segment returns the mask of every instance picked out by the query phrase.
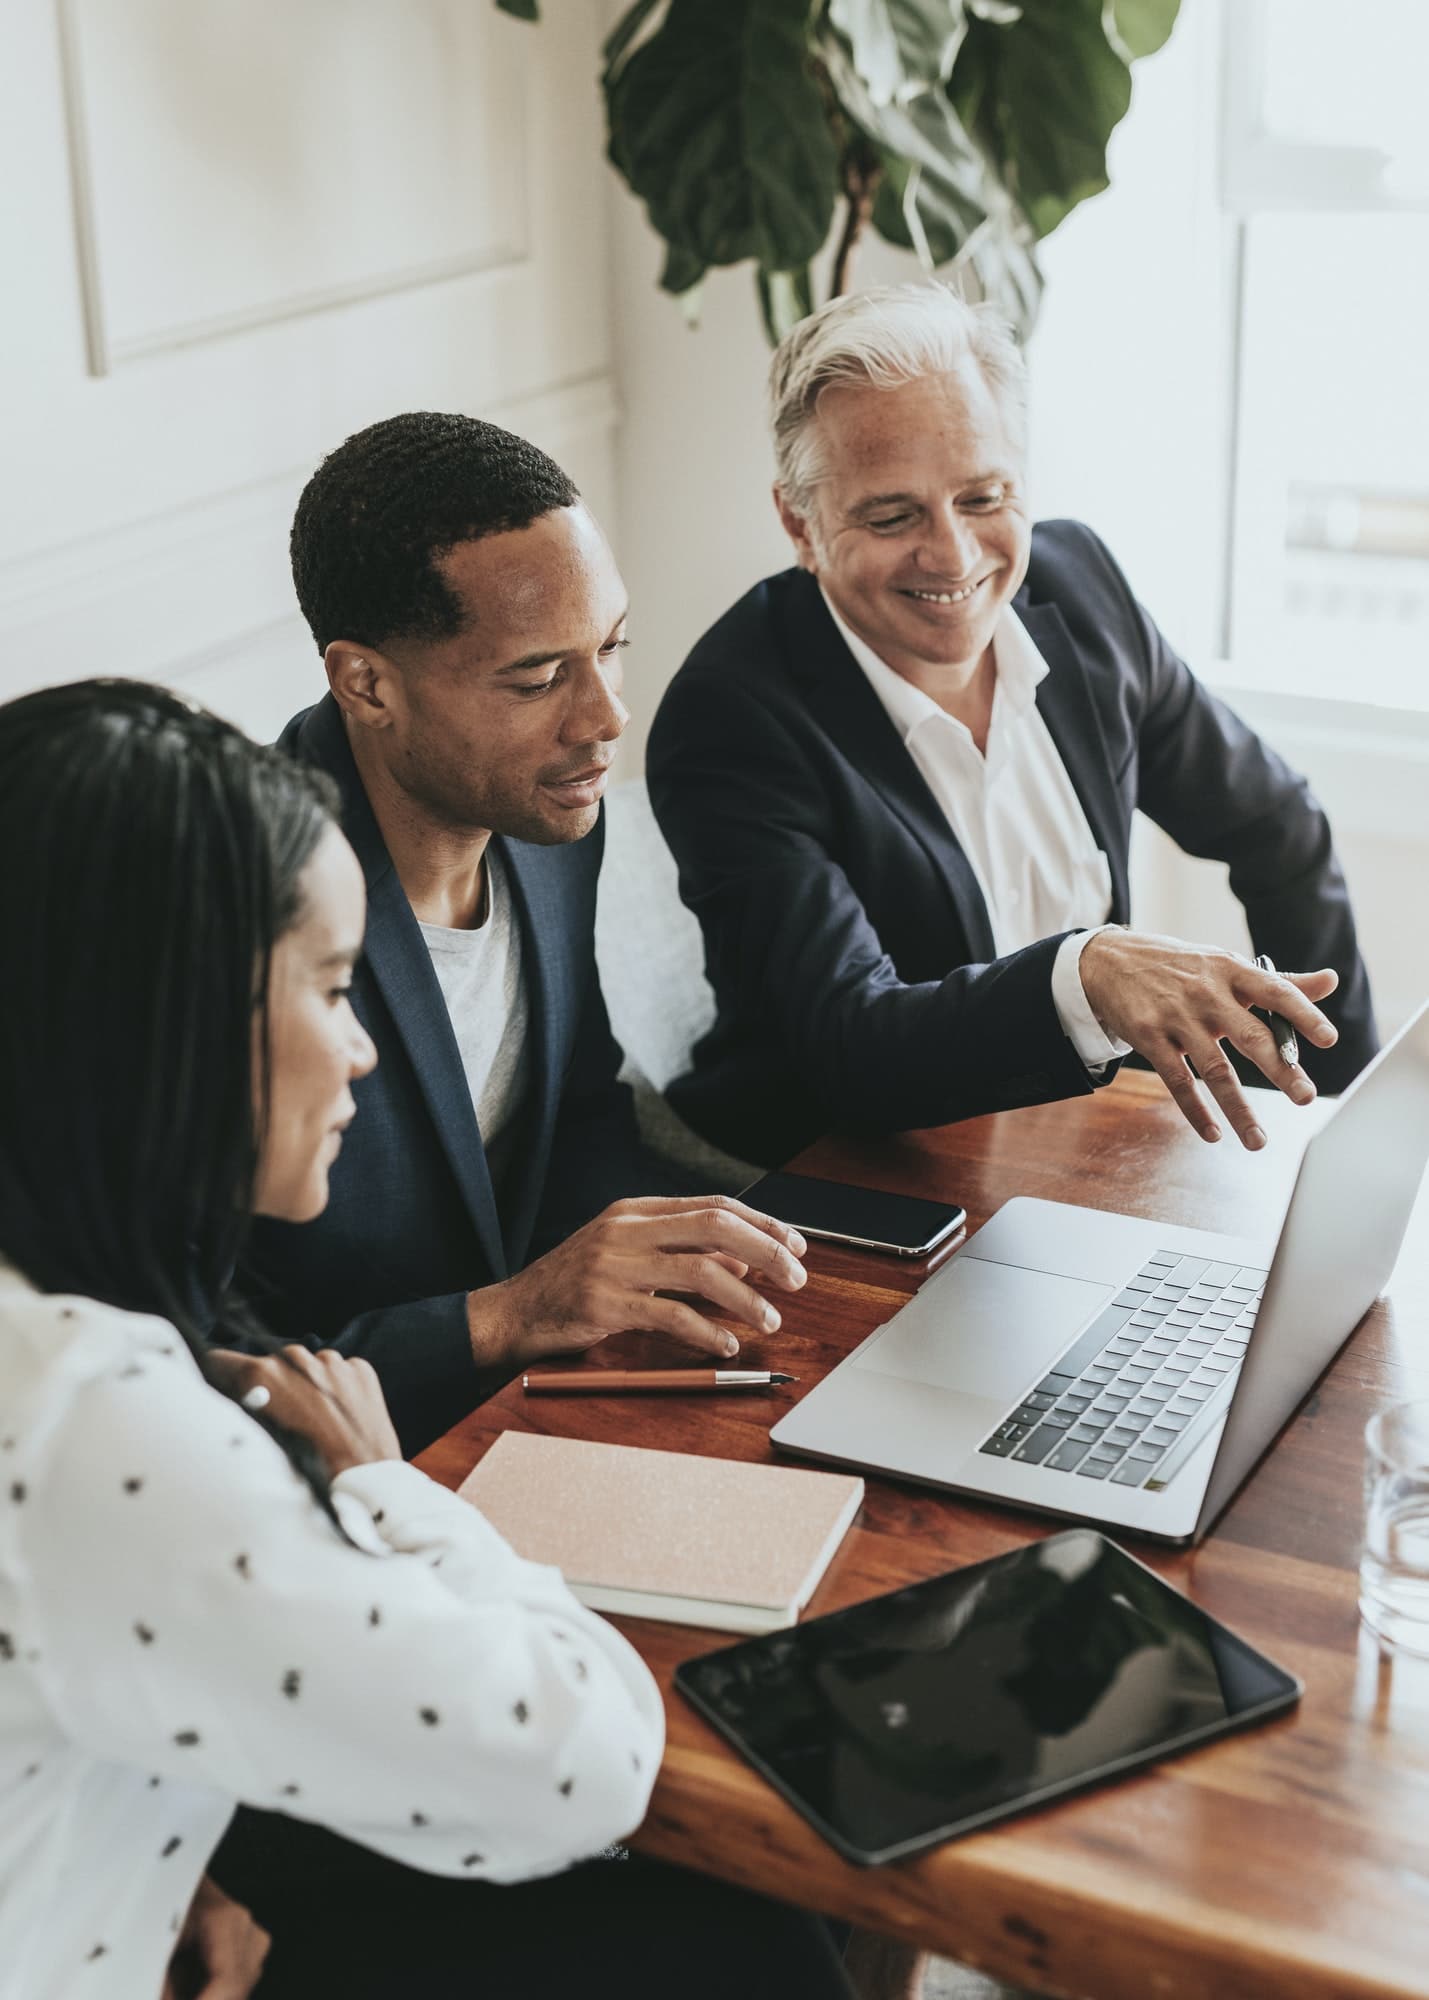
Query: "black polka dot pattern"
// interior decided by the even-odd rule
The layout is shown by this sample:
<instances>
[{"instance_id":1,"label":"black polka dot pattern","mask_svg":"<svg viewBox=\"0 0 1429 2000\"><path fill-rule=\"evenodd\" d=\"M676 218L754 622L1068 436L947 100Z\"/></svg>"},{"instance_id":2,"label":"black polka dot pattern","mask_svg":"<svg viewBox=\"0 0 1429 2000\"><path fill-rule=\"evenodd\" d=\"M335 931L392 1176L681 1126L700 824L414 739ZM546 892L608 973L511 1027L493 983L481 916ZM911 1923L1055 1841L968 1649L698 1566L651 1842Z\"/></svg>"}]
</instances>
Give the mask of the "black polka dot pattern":
<instances>
[{"instance_id":1,"label":"black polka dot pattern","mask_svg":"<svg viewBox=\"0 0 1429 2000\"><path fill-rule=\"evenodd\" d=\"M557 1622L570 1600L551 1581L507 1587L508 1550L493 1561L485 1532L467 1537L446 1502L363 1473L352 1489L379 1528L390 1519L394 1535L334 1559L332 1533L302 1487L313 1530L305 1532L268 1441L203 1382L186 1347L98 1342L106 1404L77 1404L74 1423L93 1472L66 1546L90 1539L106 1580L96 1600L88 1670L105 1673L109 1700L146 1728L133 1754L168 1771L130 1767L129 1792L165 1789L164 1810L133 1814L131 1867L170 1884L119 1913L78 1920L62 1940L79 2000L127 1971L141 1919L155 1954L166 1927L182 1936L189 1886L214 1838L200 1793L213 1790L235 1718L253 1733L254 1803L321 1821L351 1789L351 1758L374 1740L370 1813L375 1824L413 1833L412 1856L452 1875L500 1875L528 1844L555 1869L599 1844L604 1798L640 1796L641 1757L619 1747L648 1741L627 1710L594 1699L610 1683L604 1639L579 1610L575 1628ZM65 1507L50 1471L48 1434L30 1435L28 1384L14 1402L0 1376L0 1508L26 1506L29 1521ZM310 1730L362 1678L362 1653L382 1665L386 1704L375 1701L339 1775ZM0 1688L26 1680L45 1606L6 1591L0 1633ZM18 1800L42 1801L61 1765L37 1730L10 1763ZM470 1655L446 1643L469 1598L482 1617L509 1615L516 1646L485 1646L489 1626L475 1621ZM209 1533L167 1492L172 1470L195 1465L206 1490L202 1523L228 1523ZM462 1774L470 1756L485 1757L495 1805L482 1813L484 1849L470 1846L479 1807ZM68 1651L47 1639L44 1671L73 1672ZM566 1724L589 1700L596 1729L571 1737ZM448 1553L450 1590L436 1590L421 1570L441 1568ZM57 1336L48 1300L43 1329L52 1350L70 1344ZM89 1305L75 1301L76 1332L89 1333ZM308 1774L301 1783L274 1775L300 1760ZM407 1808L400 1792L425 1791L426 1808ZM360 1631L384 1632L381 1648L356 1644Z\"/></svg>"}]
</instances>

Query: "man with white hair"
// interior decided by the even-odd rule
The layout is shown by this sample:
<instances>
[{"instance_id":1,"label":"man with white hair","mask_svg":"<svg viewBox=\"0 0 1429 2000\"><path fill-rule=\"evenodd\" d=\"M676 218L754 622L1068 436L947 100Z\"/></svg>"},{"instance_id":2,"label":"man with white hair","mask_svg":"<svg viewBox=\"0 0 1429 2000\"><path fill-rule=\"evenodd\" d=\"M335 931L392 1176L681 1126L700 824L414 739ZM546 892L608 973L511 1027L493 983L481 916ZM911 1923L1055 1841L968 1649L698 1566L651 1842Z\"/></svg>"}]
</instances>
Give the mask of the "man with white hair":
<instances>
[{"instance_id":1,"label":"man with white hair","mask_svg":"<svg viewBox=\"0 0 1429 2000\"><path fill-rule=\"evenodd\" d=\"M1073 1094L1105 1083L1131 1049L1151 1063L1201 1136L1219 1138L1216 1105L1248 1148L1265 1140L1230 1051L1299 1104L1349 1083L1377 1046L1368 983L1327 821L1304 781L1196 680L1137 602L1105 546L1083 525L1027 517L1023 360L997 316L931 284L840 297L790 331L772 360L777 506L799 565L754 587L702 638L668 689L649 743L652 805L679 865L682 896L701 921L719 1018L670 1098L707 1137L744 1157L777 1163L828 1128L890 1132ZM1274 975L1236 954L1129 931L1128 845L1137 807L1191 853L1227 862L1258 954L1295 971ZM1283 1055L1260 1009L1278 1013L1299 1036L1305 1064Z\"/></svg>"}]
</instances>

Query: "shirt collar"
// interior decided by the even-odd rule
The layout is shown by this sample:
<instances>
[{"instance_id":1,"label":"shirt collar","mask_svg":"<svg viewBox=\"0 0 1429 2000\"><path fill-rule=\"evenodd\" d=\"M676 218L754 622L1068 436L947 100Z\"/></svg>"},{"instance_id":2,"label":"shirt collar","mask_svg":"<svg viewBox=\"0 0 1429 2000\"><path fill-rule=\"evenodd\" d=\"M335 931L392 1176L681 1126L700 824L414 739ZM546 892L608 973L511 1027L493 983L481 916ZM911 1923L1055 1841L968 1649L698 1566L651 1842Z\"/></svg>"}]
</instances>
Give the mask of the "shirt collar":
<instances>
[{"instance_id":1,"label":"shirt collar","mask_svg":"<svg viewBox=\"0 0 1429 2000\"><path fill-rule=\"evenodd\" d=\"M819 583L820 592L834 624L906 744L919 725L933 718L951 720L932 698L888 665L862 637L850 629ZM1013 608L1005 606L993 635L998 705L1011 721L1034 704L1037 687L1050 669Z\"/></svg>"}]
</instances>

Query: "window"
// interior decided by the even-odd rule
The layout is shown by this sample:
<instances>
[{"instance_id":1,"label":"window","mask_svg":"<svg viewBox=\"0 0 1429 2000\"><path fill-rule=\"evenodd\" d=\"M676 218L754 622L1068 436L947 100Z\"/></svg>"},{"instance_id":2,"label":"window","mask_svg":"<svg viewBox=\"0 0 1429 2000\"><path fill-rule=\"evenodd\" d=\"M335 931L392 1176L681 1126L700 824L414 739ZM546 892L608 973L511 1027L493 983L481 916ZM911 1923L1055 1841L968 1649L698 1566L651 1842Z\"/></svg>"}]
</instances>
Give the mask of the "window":
<instances>
[{"instance_id":1,"label":"window","mask_svg":"<svg viewBox=\"0 0 1429 2000\"><path fill-rule=\"evenodd\" d=\"M1239 0L1227 9L1223 196L1236 228L1236 344L1227 649L1241 685L1429 711L1429 125L1422 94L1429 63L1429 4L1415 0Z\"/></svg>"}]
</instances>

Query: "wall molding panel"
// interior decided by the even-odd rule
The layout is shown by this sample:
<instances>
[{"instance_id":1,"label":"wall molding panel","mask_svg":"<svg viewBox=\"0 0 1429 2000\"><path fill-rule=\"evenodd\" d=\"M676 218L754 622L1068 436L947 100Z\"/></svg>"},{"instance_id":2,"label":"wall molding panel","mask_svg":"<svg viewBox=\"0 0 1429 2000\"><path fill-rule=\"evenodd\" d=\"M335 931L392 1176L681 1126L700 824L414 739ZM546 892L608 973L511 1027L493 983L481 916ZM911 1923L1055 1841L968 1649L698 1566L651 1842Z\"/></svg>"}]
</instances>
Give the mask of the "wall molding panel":
<instances>
[{"instance_id":1,"label":"wall molding panel","mask_svg":"<svg viewBox=\"0 0 1429 2000\"><path fill-rule=\"evenodd\" d=\"M0 321L0 423L7 476L0 486L0 701L35 686L101 673L159 679L184 687L263 736L322 687L320 668L294 602L286 547L294 504L312 467L347 435L398 410L446 408L491 418L547 447L567 467L618 545L611 263L599 87L601 11L588 0L543 0L539 26L514 19L483 0L5 0L6 60L0 67L0 178L14 194L11 279Z\"/></svg>"},{"instance_id":2,"label":"wall molding panel","mask_svg":"<svg viewBox=\"0 0 1429 2000\"><path fill-rule=\"evenodd\" d=\"M0 700L33 686L101 673L157 679L187 688L257 734L270 734L320 685L312 641L294 605L287 546L294 505L312 466L304 462L270 478L0 566ZM567 465L600 516L608 518L619 408L610 376L603 373L481 408L482 415L531 439Z\"/></svg>"},{"instance_id":3,"label":"wall molding panel","mask_svg":"<svg viewBox=\"0 0 1429 2000\"><path fill-rule=\"evenodd\" d=\"M120 9L99 0L58 0L61 74L89 368L100 377L127 363L392 295L520 267L532 256L529 176L532 35L517 24L464 0L366 0L360 15L347 0L130 0Z\"/></svg>"}]
</instances>

